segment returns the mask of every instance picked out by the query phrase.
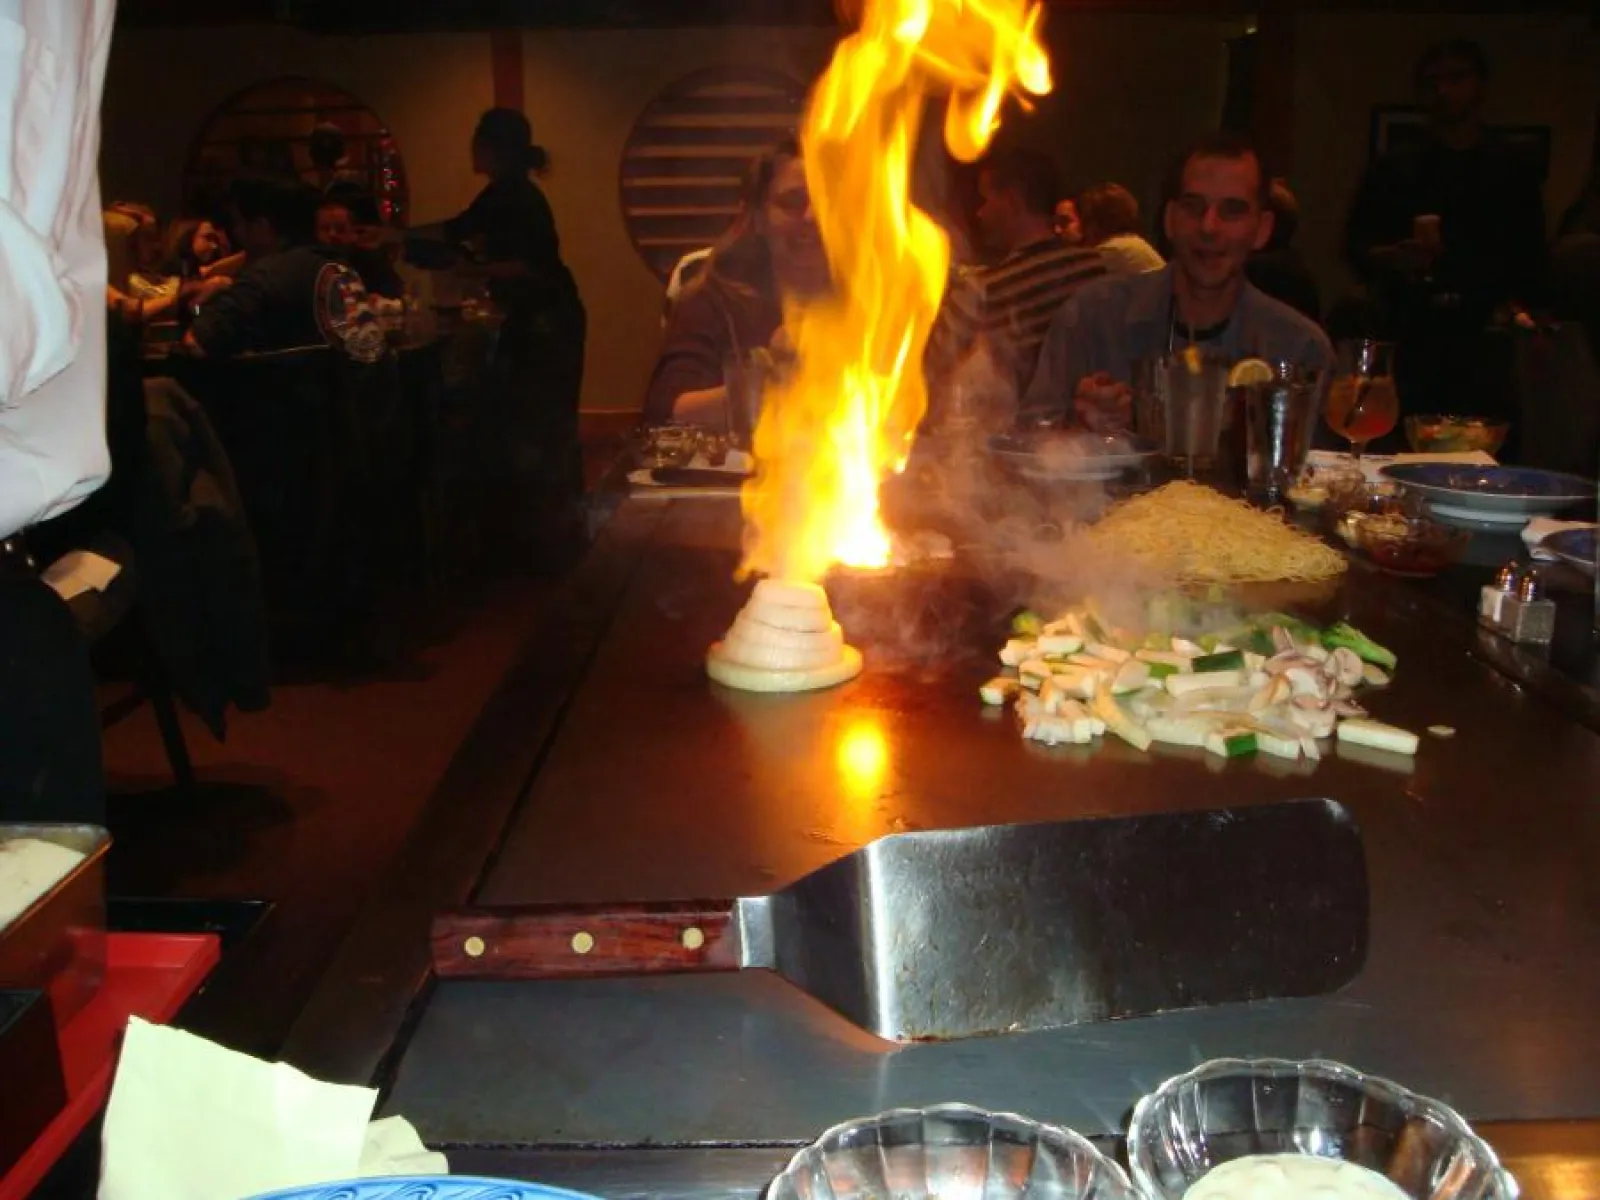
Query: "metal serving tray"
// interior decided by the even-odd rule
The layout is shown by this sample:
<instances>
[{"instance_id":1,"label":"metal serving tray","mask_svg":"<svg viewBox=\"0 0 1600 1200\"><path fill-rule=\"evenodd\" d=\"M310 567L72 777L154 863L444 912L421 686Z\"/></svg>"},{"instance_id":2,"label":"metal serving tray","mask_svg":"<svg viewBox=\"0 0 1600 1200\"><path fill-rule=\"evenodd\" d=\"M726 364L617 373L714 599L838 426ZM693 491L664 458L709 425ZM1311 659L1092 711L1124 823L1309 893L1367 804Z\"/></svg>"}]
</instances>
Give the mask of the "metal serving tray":
<instances>
[{"instance_id":1,"label":"metal serving tray","mask_svg":"<svg viewBox=\"0 0 1600 1200\"><path fill-rule=\"evenodd\" d=\"M107 956L105 884L105 860L112 838L104 827L82 824L0 824L0 843L29 838L50 842L84 853L85 859L0 932L0 989L44 991L49 995L58 1029L63 1026L89 1002L105 976Z\"/></svg>"}]
</instances>

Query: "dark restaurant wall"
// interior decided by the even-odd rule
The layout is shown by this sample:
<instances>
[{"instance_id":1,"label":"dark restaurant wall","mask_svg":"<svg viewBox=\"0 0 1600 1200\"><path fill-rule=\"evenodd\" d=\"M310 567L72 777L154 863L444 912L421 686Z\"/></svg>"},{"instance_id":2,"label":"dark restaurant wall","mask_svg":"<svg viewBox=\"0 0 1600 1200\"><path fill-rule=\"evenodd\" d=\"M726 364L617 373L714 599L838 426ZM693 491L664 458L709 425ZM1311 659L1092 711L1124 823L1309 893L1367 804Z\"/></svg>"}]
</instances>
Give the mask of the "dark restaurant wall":
<instances>
[{"instance_id":1,"label":"dark restaurant wall","mask_svg":"<svg viewBox=\"0 0 1600 1200\"><path fill-rule=\"evenodd\" d=\"M1297 18L1295 62L1295 187L1302 205L1300 245L1328 298L1350 285L1338 256L1338 241L1351 192L1365 164L1373 106L1410 104L1412 62L1427 45L1447 37L1471 37L1483 43L1494 66L1488 118L1495 125L1548 126L1551 131L1551 170L1544 192L1551 223L1579 192L1590 169L1600 91L1600 32L1586 14L1546 14L1509 16L1367 13L1304 13Z\"/></svg>"},{"instance_id":2,"label":"dark restaurant wall","mask_svg":"<svg viewBox=\"0 0 1600 1200\"><path fill-rule=\"evenodd\" d=\"M192 28L116 31L107 72L103 118L102 181L105 196L151 202L164 219L176 215L185 161L191 142L215 107L250 85L288 74L315 76L341 88L367 104L395 135L409 171L411 200L416 219L430 220L453 211L473 195L467 143L475 117L493 102L486 33L338 37L316 36L275 25Z\"/></svg>"},{"instance_id":3,"label":"dark restaurant wall","mask_svg":"<svg viewBox=\"0 0 1600 1200\"><path fill-rule=\"evenodd\" d=\"M106 196L148 201L165 217L174 216L188 144L213 108L248 85L283 74L316 75L368 104L393 132L407 167L413 221L428 222L459 210L479 186L469 169L466 142L476 115L493 102L489 33L427 33L340 37L262 26L117 31L107 78L102 165ZM635 119L660 90L689 73L711 66L759 65L809 80L826 62L834 31L815 26L527 31L523 34L524 90L536 137L551 150L553 166L543 179L591 317L584 405L595 410L637 407L659 343L660 284L636 252L624 226L617 183L621 152ZM1373 105L1408 101L1411 59L1430 40L1456 33L1481 38L1496 59L1494 117L1501 122L1552 126L1552 174L1546 197L1552 212L1570 202L1589 167L1600 81L1600 37L1585 16L1470 17L1302 13L1294 33L1294 183L1302 202L1302 245L1330 297L1344 286L1335 250L1346 203L1364 162ZM1053 7L1046 29L1058 88L1029 117L1013 117L1004 137L1053 151L1073 188L1106 179L1121 180L1149 202L1160 173L1177 146L1220 118L1227 76L1227 42L1245 29L1239 17L1145 13L1069 13Z\"/></svg>"}]
</instances>

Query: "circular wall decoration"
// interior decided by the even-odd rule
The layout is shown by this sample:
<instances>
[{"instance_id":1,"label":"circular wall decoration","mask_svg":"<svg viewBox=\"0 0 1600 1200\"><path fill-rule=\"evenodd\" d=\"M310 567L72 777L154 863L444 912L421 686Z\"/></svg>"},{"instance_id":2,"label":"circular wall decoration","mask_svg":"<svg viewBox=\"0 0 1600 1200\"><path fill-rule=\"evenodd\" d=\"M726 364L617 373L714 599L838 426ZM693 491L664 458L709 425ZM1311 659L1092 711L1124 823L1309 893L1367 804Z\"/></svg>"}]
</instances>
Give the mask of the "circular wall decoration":
<instances>
[{"instance_id":1,"label":"circular wall decoration","mask_svg":"<svg viewBox=\"0 0 1600 1200\"><path fill-rule=\"evenodd\" d=\"M288 76L256 83L231 97L208 116L192 142L184 174L185 211L199 213L213 210L231 178L247 173L299 178L321 190L332 182L349 183L372 193L384 223L404 226L408 213L408 191L401 153L390 131L367 105L337 86L306 77ZM313 144L333 147L339 155L336 163L328 163L313 153Z\"/></svg>"},{"instance_id":2,"label":"circular wall decoration","mask_svg":"<svg viewBox=\"0 0 1600 1200\"><path fill-rule=\"evenodd\" d=\"M669 86L645 108L630 133L620 164L620 193L624 219L635 249L663 281L682 255L711 245L726 231L738 213L741 188L747 170L755 157L796 132L805 96L805 85L781 72L759 68L730 67L701 70Z\"/></svg>"}]
</instances>

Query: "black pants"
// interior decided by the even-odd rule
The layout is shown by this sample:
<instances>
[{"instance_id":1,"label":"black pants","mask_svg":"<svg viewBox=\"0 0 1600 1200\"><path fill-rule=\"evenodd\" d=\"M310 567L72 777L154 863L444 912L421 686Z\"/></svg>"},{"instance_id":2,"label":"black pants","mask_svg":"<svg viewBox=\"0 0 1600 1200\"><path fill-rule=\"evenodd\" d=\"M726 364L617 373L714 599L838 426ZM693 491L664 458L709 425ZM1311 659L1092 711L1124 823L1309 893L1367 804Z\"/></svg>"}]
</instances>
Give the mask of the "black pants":
<instances>
[{"instance_id":1,"label":"black pants","mask_svg":"<svg viewBox=\"0 0 1600 1200\"><path fill-rule=\"evenodd\" d=\"M105 823L105 806L101 740L87 645L67 605L42 582L26 574L0 574L0 823L35 821Z\"/></svg>"}]
</instances>

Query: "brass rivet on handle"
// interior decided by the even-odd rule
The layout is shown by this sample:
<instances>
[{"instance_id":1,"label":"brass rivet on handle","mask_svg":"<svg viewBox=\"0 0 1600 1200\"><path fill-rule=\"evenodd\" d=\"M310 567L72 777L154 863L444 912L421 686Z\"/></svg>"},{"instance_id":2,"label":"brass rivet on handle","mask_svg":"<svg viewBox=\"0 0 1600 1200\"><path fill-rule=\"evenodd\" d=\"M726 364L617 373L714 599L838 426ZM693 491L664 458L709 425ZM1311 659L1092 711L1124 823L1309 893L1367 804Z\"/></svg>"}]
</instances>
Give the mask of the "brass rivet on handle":
<instances>
[{"instance_id":1,"label":"brass rivet on handle","mask_svg":"<svg viewBox=\"0 0 1600 1200\"><path fill-rule=\"evenodd\" d=\"M698 927L692 926L685 929L681 936L681 942L685 949L692 951L698 950L705 945L705 933Z\"/></svg>"},{"instance_id":2,"label":"brass rivet on handle","mask_svg":"<svg viewBox=\"0 0 1600 1200\"><path fill-rule=\"evenodd\" d=\"M594 937L586 931L580 931L571 938L571 948L576 954L585 955L593 950L595 943Z\"/></svg>"},{"instance_id":3,"label":"brass rivet on handle","mask_svg":"<svg viewBox=\"0 0 1600 1200\"><path fill-rule=\"evenodd\" d=\"M481 937L474 935L465 939L462 948L465 954L471 958L479 958L486 952L486 944Z\"/></svg>"}]
</instances>

